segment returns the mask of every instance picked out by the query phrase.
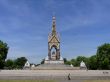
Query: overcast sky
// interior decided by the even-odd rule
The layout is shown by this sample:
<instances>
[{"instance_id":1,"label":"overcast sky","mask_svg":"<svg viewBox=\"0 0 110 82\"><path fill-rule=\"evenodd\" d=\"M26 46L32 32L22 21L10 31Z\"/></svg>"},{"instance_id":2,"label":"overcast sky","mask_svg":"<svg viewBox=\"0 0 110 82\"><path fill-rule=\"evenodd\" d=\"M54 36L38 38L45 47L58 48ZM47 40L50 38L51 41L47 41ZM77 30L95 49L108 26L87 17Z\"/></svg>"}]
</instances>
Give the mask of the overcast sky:
<instances>
[{"instance_id":1,"label":"overcast sky","mask_svg":"<svg viewBox=\"0 0 110 82\"><path fill-rule=\"evenodd\" d=\"M8 59L14 59L18 57L24 56L32 63L40 63L40 61L48 55L48 48L47 43L48 41L47 36L48 38L48 33L51 32L52 20L52 16L55 15L56 17L57 31L59 32L61 40L61 53L62 57L64 57L68 59L74 58L80 55L83 56L88 56L95 55L96 53L97 47L104 43L110 43L110 0L0 0L0 40L1 40L7 43L10 48L9 47Z\"/></svg>"}]
</instances>

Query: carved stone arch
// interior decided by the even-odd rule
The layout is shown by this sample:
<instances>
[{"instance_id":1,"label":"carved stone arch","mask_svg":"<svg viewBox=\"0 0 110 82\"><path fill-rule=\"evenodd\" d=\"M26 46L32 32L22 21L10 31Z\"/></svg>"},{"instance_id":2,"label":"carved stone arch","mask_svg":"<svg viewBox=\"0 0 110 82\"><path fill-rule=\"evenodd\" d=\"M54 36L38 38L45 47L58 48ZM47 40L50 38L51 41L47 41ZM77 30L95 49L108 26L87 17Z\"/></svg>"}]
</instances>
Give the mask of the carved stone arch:
<instances>
[{"instance_id":1,"label":"carved stone arch","mask_svg":"<svg viewBox=\"0 0 110 82\"><path fill-rule=\"evenodd\" d=\"M56 45L52 45L50 49L54 48L53 47L57 50L58 49Z\"/></svg>"}]
</instances>

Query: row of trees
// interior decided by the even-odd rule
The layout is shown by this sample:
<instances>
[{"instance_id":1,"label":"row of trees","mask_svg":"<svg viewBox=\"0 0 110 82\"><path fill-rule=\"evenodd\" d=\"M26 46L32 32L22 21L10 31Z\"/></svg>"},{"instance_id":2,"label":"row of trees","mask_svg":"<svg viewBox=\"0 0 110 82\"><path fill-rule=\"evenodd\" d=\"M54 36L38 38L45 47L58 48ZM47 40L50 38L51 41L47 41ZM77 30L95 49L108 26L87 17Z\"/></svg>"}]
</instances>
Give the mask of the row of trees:
<instances>
[{"instance_id":1,"label":"row of trees","mask_svg":"<svg viewBox=\"0 0 110 82\"><path fill-rule=\"evenodd\" d=\"M73 66L78 67L80 66L81 61L84 61L88 69L95 69L93 70L97 69L97 65L96 62L97 64L96 55L94 55L90 57L80 56L77 57L77 58L69 60L66 60L64 57L65 63L65 64L69 64L68 65L72 64Z\"/></svg>"},{"instance_id":2,"label":"row of trees","mask_svg":"<svg viewBox=\"0 0 110 82\"><path fill-rule=\"evenodd\" d=\"M75 59L70 59L72 60L68 61L64 58L65 64L73 64L75 66L79 66L81 61L84 61L86 65L88 68L89 69L110 69L110 44L108 43L106 43L98 47L96 54L97 55L90 56L92 57L79 56ZM9 47L8 48L7 44L0 40L0 69L3 69L4 67L8 69L13 69L17 68L18 69L22 69L24 65L27 60L25 57L18 58L14 60L9 59L5 61L5 60L7 57L7 55ZM44 63L44 62L45 61L41 62Z\"/></svg>"},{"instance_id":3,"label":"row of trees","mask_svg":"<svg viewBox=\"0 0 110 82\"><path fill-rule=\"evenodd\" d=\"M6 61L7 55L9 48L6 42L5 44L4 42L0 40L0 69L5 69L3 68L8 69L22 69L24 65L27 60L25 57L21 57L14 60L9 59L7 60Z\"/></svg>"},{"instance_id":4,"label":"row of trees","mask_svg":"<svg viewBox=\"0 0 110 82\"><path fill-rule=\"evenodd\" d=\"M72 60L68 61L65 59L63 60L65 60L65 64L70 64L68 65L73 64L75 66L79 66L81 61L84 61L88 69L95 69L93 70L98 69L110 69L110 44L108 43L106 43L98 47L96 55L90 56L92 57L79 56L75 59L70 59Z\"/></svg>"},{"instance_id":5,"label":"row of trees","mask_svg":"<svg viewBox=\"0 0 110 82\"><path fill-rule=\"evenodd\" d=\"M23 69L25 62L26 64L27 59L25 57L21 57L14 60L12 60L10 59L6 60L4 68L7 69Z\"/></svg>"}]
</instances>

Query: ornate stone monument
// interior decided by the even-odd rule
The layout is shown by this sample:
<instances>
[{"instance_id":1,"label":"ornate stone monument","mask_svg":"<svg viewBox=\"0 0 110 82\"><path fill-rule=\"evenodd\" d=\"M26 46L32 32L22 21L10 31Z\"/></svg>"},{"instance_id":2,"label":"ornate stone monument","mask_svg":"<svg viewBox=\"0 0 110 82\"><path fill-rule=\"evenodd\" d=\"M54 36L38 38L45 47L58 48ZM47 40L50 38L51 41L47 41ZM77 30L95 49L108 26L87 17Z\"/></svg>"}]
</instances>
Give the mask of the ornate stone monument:
<instances>
[{"instance_id":1,"label":"ornate stone monument","mask_svg":"<svg viewBox=\"0 0 110 82\"><path fill-rule=\"evenodd\" d=\"M44 64L40 64L39 66L31 67L31 69L36 70L78 70L81 68L79 67L74 67L73 65L69 66L71 65L65 65L64 62L63 58L61 57L60 50L60 38L56 30L56 20L55 16L53 16L52 21L52 31L48 36L48 54L44 61Z\"/></svg>"},{"instance_id":2,"label":"ornate stone monument","mask_svg":"<svg viewBox=\"0 0 110 82\"><path fill-rule=\"evenodd\" d=\"M60 39L58 33L56 31L56 20L55 16L53 16L52 21L52 31L48 36L48 57L45 58L45 62L43 63L48 64L52 64L53 62L53 64L57 63L60 64L64 64L64 61L60 54Z\"/></svg>"}]
</instances>

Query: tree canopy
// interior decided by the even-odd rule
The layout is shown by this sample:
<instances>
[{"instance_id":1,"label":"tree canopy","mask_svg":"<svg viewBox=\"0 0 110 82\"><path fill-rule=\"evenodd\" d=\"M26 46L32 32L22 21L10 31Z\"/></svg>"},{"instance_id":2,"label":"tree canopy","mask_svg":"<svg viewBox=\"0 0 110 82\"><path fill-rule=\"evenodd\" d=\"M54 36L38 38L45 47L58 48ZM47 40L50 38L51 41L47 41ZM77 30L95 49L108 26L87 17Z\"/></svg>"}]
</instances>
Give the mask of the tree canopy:
<instances>
[{"instance_id":1,"label":"tree canopy","mask_svg":"<svg viewBox=\"0 0 110 82\"><path fill-rule=\"evenodd\" d=\"M97 57L98 69L110 69L110 64L109 66L110 60L110 44L108 43L106 43L98 47L97 52Z\"/></svg>"},{"instance_id":2,"label":"tree canopy","mask_svg":"<svg viewBox=\"0 0 110 82\"><path fill-rule=\"evenodd\" d=\"M7 61L6 59L5 65L5 69L13 69L14 67L14 61L10 59L8 59Z\"/></svg>"},{"instance_id":3,"label":"tree canopy","mask_svg":"<svg viewBox=\"0 0 110 82\"><path fill-rule=\"evenodd\" d=\"M5 68L8 69L23 69L25 62L26 64L27 59L25 57L22 57L18 58L14 60L8 59L5 63Z\"/></svg>"},{"instance_id":4,"label":"tree canopy","mask_svg":"<svg viewBox=\"0 0 110 82\"><path fill-rule=\"evenodd\" d=\"M97 50L96 55L92 55L91 57L79 56L75 59L71 59L71 60L66 62L66 64L70 64L68 65L73 64L75 66L79 66L81 61L84 61L88 69L96 70L97 69L106 69L104 70L110 69L110 44L108 43L106 43L102 45L97 48Z\"/></svg>"},{"instance_id":5,"label":"tree canopy","mask_svg":"<svg viewBox=\"0 0 110 82\"><path fill-rule=\"evenodd\" d=\"M92 55L94 56L89 57L88 62L88 68L91 69L96 70L97 68L97 59L96 55Z\"/></svg>"},{"instance_id":6,"label":"tree canopy","mask_svg":"<svg viewBox=\"0 0 110 82\"><path fill-rule=\"evenodd\" d=\"M21 69L23 68L25 63L26 63L27 59L24 57L19 57L21 58L17 58L14 62L16 66L16 68Z\"/></svg>"},{"instance_id":7,"label":"tree canopy","mask_svg":"<svg viewBox=\"0 0 110 82\"><path fill-rule=\"evenodd\" d=\"M5 60L7 57L7 55L9 47L8 48L7 43L4 43L4 42L0 40L0 69L3 69L5 64Z\"/></svg>"}]
</instances>

